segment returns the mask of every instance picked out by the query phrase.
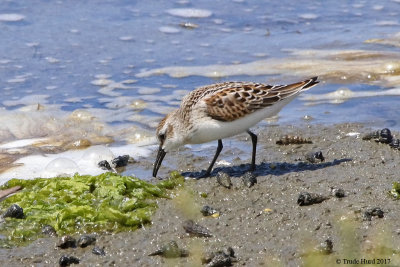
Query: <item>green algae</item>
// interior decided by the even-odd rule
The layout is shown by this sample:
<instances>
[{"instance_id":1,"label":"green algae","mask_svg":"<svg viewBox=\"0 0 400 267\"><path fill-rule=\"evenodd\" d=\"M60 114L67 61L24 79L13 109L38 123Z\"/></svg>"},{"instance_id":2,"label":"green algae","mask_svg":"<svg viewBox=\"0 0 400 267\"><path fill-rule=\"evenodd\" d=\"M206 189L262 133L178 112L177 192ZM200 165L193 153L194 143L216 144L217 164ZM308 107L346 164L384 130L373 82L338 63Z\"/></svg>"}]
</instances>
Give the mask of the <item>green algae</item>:
<instances>
[{"instance_id":1,"label":"green algae","mask_svg":"<svg viewBox=\"0 0 400 267\"><path fill-rule=\"evenodd\" d=\"M393 184L392 188L389 192L389 193L392 197L396 199L400 199L400 183L397 182L393 182Z\"/></svg>"},{"instance_id":2,"label":"green algae","mask_svg":"<svg viewBox=\"0 0 400 267\"><path fill-rule=\"evenodd\" d=\"M41 229L45 224L53 226L59 235L70 234L78 234L96 232L108 232L131 231L151 221L151 216L157 207L156 198L167 198L169 194L168 190L183 184L184 179L176 172L172 172L169 179L154 185L134 177L122 176L112 173L106 173L96 176L83 175L85 176L76 175L72 177L60 177L48 179L40 178L32 180L12 179L0 188L4 189L19 185L23 187L21 191L0 202L0 209L2 214L11 204L17 204L24 209L24 219L4 218L0 224L0 232L3 236L0 240L0 247L9 247L25 244L36 239L41 236Z\"/></svg>"}]
</instances>

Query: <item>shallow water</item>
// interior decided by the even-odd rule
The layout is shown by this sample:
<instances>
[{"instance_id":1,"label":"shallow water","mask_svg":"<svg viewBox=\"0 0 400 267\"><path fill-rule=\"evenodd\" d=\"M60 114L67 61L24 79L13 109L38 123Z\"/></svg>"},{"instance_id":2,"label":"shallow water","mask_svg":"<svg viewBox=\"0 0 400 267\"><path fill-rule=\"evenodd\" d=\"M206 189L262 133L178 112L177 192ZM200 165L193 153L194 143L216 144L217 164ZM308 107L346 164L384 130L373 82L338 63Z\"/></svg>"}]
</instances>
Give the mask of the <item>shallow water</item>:
<instances>
[{"instance_id":1,"label":"shallow water","mask_svg":"<svg viewBox=\"0 0 400 267\"><path fill-rule=\"evenodd\" d=\"M400 1L324 1L311 4L307 1L210 1L83 1L72 4L68 1L16 1L8 0L0 5L0 73L1 109L0 143L29 138L47 138L48 145L24 151L23 155L69 149L66 144L84 138L95 144L151 143L154 128L162 117L177 105L184 94L198 86L222 81L239 80L273 83L287 83L318 75L322 83L288 105L280 114L278 123L298 124L303 122L330 124L344 122L363 122L372 127L388 127L399 130L400 126L397 110L400 91L400 34L399 14ZM3 149L2 155L11 161L16 157ZM49 146L57 149L48 151ZM304 120L305 115L312 120Z\"/></svg>"}]
</instances>

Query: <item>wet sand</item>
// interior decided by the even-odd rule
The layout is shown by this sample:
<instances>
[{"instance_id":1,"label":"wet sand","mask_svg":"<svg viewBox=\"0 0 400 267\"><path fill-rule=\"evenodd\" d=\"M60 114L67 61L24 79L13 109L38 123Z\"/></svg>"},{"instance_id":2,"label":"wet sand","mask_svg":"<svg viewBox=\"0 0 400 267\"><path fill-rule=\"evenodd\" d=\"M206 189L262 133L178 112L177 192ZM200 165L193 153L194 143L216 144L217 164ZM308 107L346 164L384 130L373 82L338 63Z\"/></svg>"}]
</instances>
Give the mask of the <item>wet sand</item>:
<instances>
[{"instance_id":1,"label":"wet sand","mask_svg":"<svg viewBox=\"0 0 400 267\"><path fill-rule=\"evenodd\" d=\"M249 168L251 142L245 133L234 138L249 147L243 149L231 146L228 140L218 160L233 158L231 166L217 167L209 178L187 179L184 188L175 191L172 199L162 199L158 201L159 208L153 216L153 222L134 232L98 235L96 245L104 248L106 256L98 256L91 253L93 247L60 249L54 248L59 238L42 238L26 247L0 250L0 266L56 266L61 255L73 255L79 258L81 266L156 266L160 265L175 266L200 266L203 251L217 251L230 246L234 249L237 262L233 265L295 266L302 265L338 266L337 261L370 259L389 259L392 266L400 266L400 239L399 202L392 199L388 193L394 181L400 181L397 168L400 161L400 151L392 149L388 145L364 140L359 137L346 135L357 131L362 135L371 131L358 124L343 124L332 126L313 125L301 127L283 126L259 127L258 131L257 170L257 183L249 189L240 178ZM210 148L207 156L195 156L190 149L186 148L178 153L167 155L168 159L161 168L160 175L165 175L169 171L168 162L174 162L186 176L199 174L194 172L206 169L215 149ZM170 240L175 240L179 246L189 251L190 257L171 259L148 255ZM192 237L185 233L182 224L189 218L210 230L212 237ZM330 198L320 203L302 207L296 203L301 192L321 194ZM279 146L275 142L286 133L312 139L312 144ZM313 164L303 160L306 152L321 150L326 161ZM230 176L233 186L229 189L217 184L216 173L223 170ZM219 211L220 217L204 217L200 212L202 205L208 205ZM364 218L365 210L378 207L385 213L383 219L373 215L370 221ZM151 169L153 158L136 163L136 167ZM332 188L344 189L345 197L339 198L331 195ZM319 247L328 239L332 241L333 249Z\"/></svg>"}]
</instances>

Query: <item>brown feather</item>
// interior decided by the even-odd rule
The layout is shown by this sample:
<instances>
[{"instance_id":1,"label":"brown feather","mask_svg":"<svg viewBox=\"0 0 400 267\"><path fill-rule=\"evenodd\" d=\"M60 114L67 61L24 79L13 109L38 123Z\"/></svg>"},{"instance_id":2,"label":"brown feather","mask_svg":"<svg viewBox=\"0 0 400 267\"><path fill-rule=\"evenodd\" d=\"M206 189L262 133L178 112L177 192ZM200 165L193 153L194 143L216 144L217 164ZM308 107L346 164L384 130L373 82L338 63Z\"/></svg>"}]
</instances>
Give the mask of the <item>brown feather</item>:
<instances>
[{"instance_id":1,"label":"brown feather","mask_svg":"<svg viewBox=\"0 0 400 267\"><path fill-rule=\"evenodd\" d=\"M232 121L245 116L258 110L274 104L303 90L305 90L311 87L317 83L316 77L304 81L292 84L274 86L257 83L236 82L224 83L210 87L203 87L196 90L202 89L202 91L195 95L201 94L207 105L207 114L214 119L224 121Z\"/></svg>"}]
</instances>

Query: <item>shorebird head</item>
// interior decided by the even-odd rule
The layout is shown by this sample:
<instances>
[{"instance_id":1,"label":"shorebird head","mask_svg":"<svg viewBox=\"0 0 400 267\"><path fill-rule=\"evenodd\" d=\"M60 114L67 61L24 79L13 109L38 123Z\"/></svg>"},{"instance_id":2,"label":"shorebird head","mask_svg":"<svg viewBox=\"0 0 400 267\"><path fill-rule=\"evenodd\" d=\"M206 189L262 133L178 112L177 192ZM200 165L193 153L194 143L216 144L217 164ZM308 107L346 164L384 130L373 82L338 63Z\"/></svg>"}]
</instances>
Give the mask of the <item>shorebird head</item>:
<instances>
[{"instance_id":1,"label":"shorebird head","mask_svg":"<svg viewBox=\"0 0 400 267\"><path fill-rule=\"evenodd\" d=\"M180 122L179 118L177 118L177 112L172 112L165 117L159 124L156 131L156 135L159 142L159 147L153 171L153 177L156 177L157 173L166 154L168 152L184 144L184 135L179 131L181 128L179 124Z\"/></svg>"}]
</instances>

